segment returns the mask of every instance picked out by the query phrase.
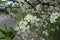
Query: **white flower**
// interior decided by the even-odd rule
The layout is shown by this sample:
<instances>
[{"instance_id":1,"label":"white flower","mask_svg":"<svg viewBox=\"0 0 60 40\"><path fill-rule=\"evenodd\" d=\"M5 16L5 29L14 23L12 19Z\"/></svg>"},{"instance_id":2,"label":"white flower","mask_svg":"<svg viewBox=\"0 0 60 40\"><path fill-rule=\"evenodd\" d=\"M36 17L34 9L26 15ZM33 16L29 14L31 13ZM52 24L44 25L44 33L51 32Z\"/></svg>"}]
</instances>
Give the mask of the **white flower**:
<instances>
[{"instance_id":1,"label":"white flower","mask_svg":"<svg viewBox=\"0 0 60 40\"><path fill-rule=\"evenodd\" d=\"M23 23L23 21L19 21L19 28Z\"/></svg>"},{"instance_id":2,"label":"white flower","mask_svg":"<svg viewBox=\"0 0 60 40\"><path fill-rule=\"evenodd\" d=\"M35 15L31 21L31 23L35 23L37 21L37 17Z\"/></svg>"},{"instance_id":3,"label":"white flower","mask_svg":"<svg viewBox=\"0 0 60 40\"><path fill-rule=\"evenodd\" d=\"M23 19L29 22L32 20L33 16L31 14L27 14L27 16Z\"/></svg>"},{"instance_id":4,"label":"white flower","mask_svg":"<svg viewBox=\"0 0 60 40\"><path fill-rule=\"evenodd\" d=\"M41 39L44 40L46 39Z\"/></svg>"},{"instance_id":5,"label":"white flower","mask_svg":"<svg viewBox=\"0 0 60 40\"><path fill-rule=\"evenodd\" d=\"M54 32L55 30L56 29L52 29L50 30Z\"/></svg>"},{"instance_id":6,"label":"white flower","mask_svg":"<svg viewBox=\"0 0 60 40\"><path fill-rule=\"evenodd\" d=\"M30 27L29 24L26 28L27 29L31 28Z\"/></svg>"},{"instance_id":7,"label":"white flower","mask_svg":"<svg viewBox=\"0 0 60 40\"><path fill-rule=\"evenodd\" d=\"M54 14L53 12L51 16L50 17L50 21L51 23L56 22L56 20L59 16L59 15L56 11Z\"/></svg>"},{"instance_id":8,"label":"white flower","mask_svg":"<svg viewBox=\"0 0 60 40\"><path fill-rule=\"evenodd\" d=\"M31 21L31 23L36 23L41 20L35 16L34 16Z\"/></svg>"},{"instance_id":9,"label":"white flower","mask_svg":"<svg viewBox=\"0 0 60 40\"><path fill-rule=\"evenodd\" d=\"M20 21L19 23L19 27L23 33L25 30L25 24L23 24L23 21Z\"/></svg>"},{"instance_id":10,"label":"white flower","mask_svg":"<svg viewBox=\"0 0 60 40\"><path fill-rule=\"evenodd\" d=\"M44 36L49 36L48 32L46 31L41 32L46 35Z\"/></svg>"},{"instance_id":11,"label":"white flower","mask_svg":"<svg viewBox=\"0 0 60 40\"><path fill-rule=\"evenodd\" d=\"M6 0L1 0L4 1L8 1Z\"/></svg>"},{"instance_id":12,"label":"white flower","mask_svg":"<svg viewBox=\"0 0 60 40\"><path fill-rule=\"evenodd\" d=\"M26 21L21 20L20 22L19 20L19 25L20 27L23 23L25 26L29 23Z\"/></svg>"},{"instance_id":13,"label":"white flower","mask_svg":"<svg viewBox=\"0 0 60 40\"><path fill-rule=\"evenodd\" d=\"M19 27L23 33L24 32L26 32L24 31L29 29L29 26L27 26L28 22L27 21L23 21L23 20L19 22Z\"/></svg>"},{"instance_id":14,"label":"white flower","mask_svg":"<svg viewBox=\"0 0 60 40\"><path fill-rule=\"evenodd\" d=\"M26 26L28 23L27 21L23 21L23 22Z\"/></svg>"},{"instance_id":15,"label":"white flower","mask_svg":"<svg viewBox=\"0 0 60 40\"><path fill-rule=\"evenodd\" d=\"M20 27L20 29L25 29L25 25L23 23Z\"/></svg>"},{"instance_id":16,"label":"white flower","mask_svg":"<svg viewBox=\"0 0 60 40\"><path fill-rule=\"evenodd\" d=\"M39 11L41 8L40 4L36 6L36 10Z\"/></svg>"},{"instance_id":17,"label":"white flower","mask_svg":"<svg viewBox=\"0 0 60 40\"><path fill-rule=\"evenodd\" d=\"M32 14L27 14L27 16L23 19L25 20L32 23L37 23L35 22L40 21L40 19L35 16L31 15Z\"/></svg>"},{"instance_id":18,"label":"white flower","mask_svg":"<svg viewBox=\"0 0 60 40\"><path fill-rule=\"evenodd\" d=\"M50 21L51 23L56 22L55 19L51 18Z\"/></svg>"},{"instance_id":19,"label":"white flower","mask_svg":"<svg viewBox=\"0 0 60 40\"><path fill-rule=\"evenodd\" d=\"M46 40L42 37L40 37L40 40Z\"/></svg>"}]
</instances>

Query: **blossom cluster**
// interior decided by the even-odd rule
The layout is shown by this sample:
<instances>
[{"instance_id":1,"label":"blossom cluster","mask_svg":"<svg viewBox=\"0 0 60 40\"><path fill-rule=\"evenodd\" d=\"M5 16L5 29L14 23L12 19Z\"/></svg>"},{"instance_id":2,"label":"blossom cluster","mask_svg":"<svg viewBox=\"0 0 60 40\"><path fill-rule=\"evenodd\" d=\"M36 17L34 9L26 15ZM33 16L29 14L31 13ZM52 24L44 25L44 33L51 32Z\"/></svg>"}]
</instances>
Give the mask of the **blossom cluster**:
<instances>
[{"instance_id":1,"label":"blossom cluster","mask_svg":"<svg viewBox=\"0 0 60 40\"><path fill-rule=\"evenodd\" d=\"M30 14L26 14L28 15L23 19L27 21L28 22L35 23L40 20L39 19L38 17L37 19L37 17Z\"/></svg>"},{"instance_id":2,"label":"blossom cluster","mask_svg":"<svg viewBox=\"0 0 60 40\"><path fill-rule=\"evenodd\" d=\"M56 13L52 13L52 15L50 17L50 22L52 23L56 22L56 18L57 20L59 16L60 16L58 12L54 12Z\"/></svg>"},{"instance_id":3,"label":"blossom cluster","mask_svg":"<svg viewBox=\"0 0 60 40\"><path fill-rule=\"evenodd\" d=\"M25 40L24 37L26 35L28 34L26 33L31 33L30 27L34 27L33 26L35 23L37 25L40 20L40 19L35 16L32 15L32 14L28 14L20 21L19 22L19 27L16 28L18 32L17 31L17 35L20 35L21 33L22 38Z\"/></svg>"},{"instance_id":4,"label":"blossom cluster","mask_svg":"<svg viewBox=\"0 0 60 40\"><path fill-rule=\"evenodd\" d=\"M40 21L38 17L37 19L37 17L30 14L27 14L24 19L23 18L20 22L19 20L19 28L17 28L21 30L21 32L25 32L26 31L30 28L31 24L37 24L35 25L39 24L36 22Z\"/></svg>"}]
</instances>

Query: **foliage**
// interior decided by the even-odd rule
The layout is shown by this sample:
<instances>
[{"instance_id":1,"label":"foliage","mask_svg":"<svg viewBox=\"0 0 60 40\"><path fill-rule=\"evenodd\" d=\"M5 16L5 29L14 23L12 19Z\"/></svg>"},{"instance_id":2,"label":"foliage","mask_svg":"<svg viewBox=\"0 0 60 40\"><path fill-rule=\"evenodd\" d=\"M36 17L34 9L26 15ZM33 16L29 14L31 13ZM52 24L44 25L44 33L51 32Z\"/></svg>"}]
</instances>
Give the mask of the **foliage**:
<instances>
[{"instance_id":1,"label":"foliage","mask_svg":"<svg viewBox=\"0 0 60 40\"><path fill-rule=\"evenodd\" d=\"M1 40L3 39L6 40L12 40L14 37L16 33L12 27L8 28L7 27L6 23L4 26L4 29L0 29L0 34L1 32L0 37Z\"/></svg>"}]
</instances>

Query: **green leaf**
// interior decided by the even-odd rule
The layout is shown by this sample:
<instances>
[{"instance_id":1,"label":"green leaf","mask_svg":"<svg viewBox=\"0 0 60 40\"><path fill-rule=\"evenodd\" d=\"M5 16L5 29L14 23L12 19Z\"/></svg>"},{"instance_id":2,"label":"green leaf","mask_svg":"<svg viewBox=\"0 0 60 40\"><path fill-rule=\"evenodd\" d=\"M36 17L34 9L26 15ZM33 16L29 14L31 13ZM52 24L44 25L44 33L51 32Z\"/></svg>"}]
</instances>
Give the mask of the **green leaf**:
<instances>
[{"instance_id":1,"label":"green leaf","mask_svg":"<svg viewBox=\"0 0 60 40\"><path fill-rule=\"evenodd\" d=\"M7 32L7 26L8 25L4 24L4 31Z\"/></svg>"},{"instance_id":2,"label":"green leaf","mask_svg":"<svg viewBox=\"0 0 60 40\"><path fill-rule=\"evenodd\" d=\"M4 34L5 36L6 34L6 32L4 30L0 29L0 32Z\"/></svg>"},{"instance_id":3,"label":"green leaf","mask_svg":"<svg viewBox=\"0 0 60 40\"><path fill-rule=\"evenodd\" d=\"M4 34L1 34L0 37L0 39L5 39L6 38Z\"/></svg>"},{"instance_id":4,"label":"green leaf","mask_svg":"<svg viewBox=\"0 0 60 40\"><path fill-rule=\"evenodd\" d=\"M8 34L10 38L14 32L13 28L11 26L8 30Z\"/></svg>"},{"instance_id":5,"label":"green leaf","mask_svg":"<svg viewBox=\"0 0 60 40\"><path fill-rule=\"evenodd\" d=\"M14 38L17 32L16 33L12 27L11 26L8 30L9 37L12 39Z\"/></svg>"}]
</instances>

